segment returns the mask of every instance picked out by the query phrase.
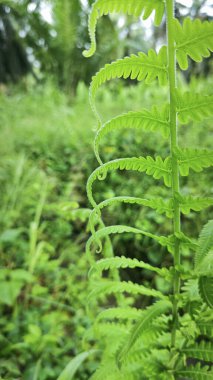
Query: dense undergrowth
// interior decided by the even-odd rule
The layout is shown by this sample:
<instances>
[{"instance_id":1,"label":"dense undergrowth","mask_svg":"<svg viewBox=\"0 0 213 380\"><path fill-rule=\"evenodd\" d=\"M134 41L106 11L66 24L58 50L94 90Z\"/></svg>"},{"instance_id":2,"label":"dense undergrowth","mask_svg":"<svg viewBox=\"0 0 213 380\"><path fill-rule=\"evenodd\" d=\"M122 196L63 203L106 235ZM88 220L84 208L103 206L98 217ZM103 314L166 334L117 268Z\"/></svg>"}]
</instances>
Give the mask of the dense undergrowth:
<instances>
[{"instance_id":1,"label":"dense undergrowth","mask_svg":"<svg viewBox=\"0 0 213 380\"><path fill-rule=\"evenodd\" d=\"M1 94L1 104L0 123L1 127L0 158L1 199L0 238L1 269L0 276L0 378L4 380L45 380L56 379L68 362L79 353L89 347L87 340L81 342L91 323L85 311L86 300L88 293L87 276L89 265L84 255L85 245L88 235L87 226L89 207L85 191L86 179L96 166L92 151L93 133L95 122L88 103L88 89L81 84L78 88L76 100L70 101L51 84L20 91L13 88L6 88ZM99 92L102 115L107 119L122 112L151 106L159 97L158 90L155 85L147 87L143 84L127 88L111 84L110 91ZM144 156L149 155L166 153L168 148L160 134L156 143L156 138L146 133L142 136L136 131L130 134L125 132L122 139L117 139L115 132L103 147L105 158L110 161L116 148L119 157L140 155L142 146ZM117 194L138 196L142 193L157 196L164 196L164 188L159 187L149 176L145 178L138 188L138 174L125 174L125 181L121 174L113 173L107 182L97 184L99 201ZM111 223L116 217L116 223L134 225L154 233L170 233L170 223L152 211L135 206L133 211L124 206L110 208L105 214L105 220ZM121 240L117 236L113 239L116 255L122 255L124 248L128 250L130 257L142 257L154 266L171 260L163 247L156 256L156 246L149 238L145 239L142 247L140 241L128 235ZM206 148L210 148L209 130L212 133L212 124L207 120L180 128L180 139L182 146L191 145ZM208 195L213 194L212 181L212 172L207 170L190 177L187 181L183 178L181 186L184 193ZM213 216L213 209L201 211L199 218L194 212L182 217L183 230L191 236L197 237L204 223ZM206 94L212 94L212 81L194 79L190 85L192 92L195 87L197 92L205 90ZM78 374L78 380L86 380L97 364L94 358L81 368ZM157 275L154 276L145 271L143 280L154 283L157 289L164 290L165 285ZM187 267L190 262L190 255L186 252L182 263ZM137 282L141 275L136 269L131 279ZM149 304L150 300L139 299L140 307ZM127 270L121 273L125 281L130 278ZM160 100L163 104L167 94L163 92ZM143 92L143 104L141 104L141 92ZM182 79L182 89L186 86Z\"/></svg>"}]
</instances>

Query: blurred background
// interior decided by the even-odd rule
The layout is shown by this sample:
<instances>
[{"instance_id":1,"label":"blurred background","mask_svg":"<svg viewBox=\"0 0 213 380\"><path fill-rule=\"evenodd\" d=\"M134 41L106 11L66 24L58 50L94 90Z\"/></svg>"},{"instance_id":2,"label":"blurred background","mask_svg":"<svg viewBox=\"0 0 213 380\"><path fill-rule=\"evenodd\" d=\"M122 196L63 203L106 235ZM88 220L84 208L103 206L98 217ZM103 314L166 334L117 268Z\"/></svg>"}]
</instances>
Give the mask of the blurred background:
<instances>
[{"instance_id":1,"label":"blurred background","mask_svg":"<svg viewBox=\"0 0 213 380\"><path fill-rule=\"evenodd\" d=\"M91 346L86 340L82 342L84 334L90 328L91 322L86 313L85 307L88 290L88 274L89 265L85 258L85 243L89 235L87 225L90 206L86 196L86 179L97 166L92 147L96 123L88 103L88 87L92 75L107 62L140 51L147 52L149 48L159 49L165 42L165 19L160 28L154 28L152 17L145 21L128 16L106 16L99 22L97 31L98 51L92 59L85 59L81 52L89 46L87 22L92 0L0 0L0 191L0 255L1 259L0 282L0 380L49 380L57 378L70 359ZM159 88L158 84L147 85L128 80L112 81L99 91L97 100L102 114L105 120L126 111L136 110L167 102L167 88ZM102 149L106 159L121 157L160 154L164 157L168 152L168 142L162 141L160 136L126 131L121 138L117 132L108 139ZM167 190L158 182L149 177L133 174L114 173L107 180L95 186L98 201L114 195L149 196L153 195L168 196ZM128 224L159 234L171 233L171 221L149 210L135 206L129 208L121 205L108 209L104 214L105 224ZM122 239L115 236L113 242L116 254L140 258L154 265L170 265L171 257L148 238L141 241L126 234ZM178 75L178 84L182 89L213 94L213 64L210 58L197 65L191 62L187 71ZM180 145L211 148L212 124L209 120L180 127ZM176 2L176 15L180 20L187 16L209 20L213 19L213 0L181 0ZM186 194L209 196L213 193L213 172L206 171L181 180L182 191ZM184 232L193 237L197 237L204 223L213 216L213 210L208 209L198 214L192 213L182 219ZM122 279L152 284L159 289L167 290L159 277L149 273L136 271L121 273ZM97 363L93 359L82 367L76 379L87 380ZM183 264L190 266L190 251L183 253ZM143 307L151 300L138 300Z\"/></svg>"}]
</instances>

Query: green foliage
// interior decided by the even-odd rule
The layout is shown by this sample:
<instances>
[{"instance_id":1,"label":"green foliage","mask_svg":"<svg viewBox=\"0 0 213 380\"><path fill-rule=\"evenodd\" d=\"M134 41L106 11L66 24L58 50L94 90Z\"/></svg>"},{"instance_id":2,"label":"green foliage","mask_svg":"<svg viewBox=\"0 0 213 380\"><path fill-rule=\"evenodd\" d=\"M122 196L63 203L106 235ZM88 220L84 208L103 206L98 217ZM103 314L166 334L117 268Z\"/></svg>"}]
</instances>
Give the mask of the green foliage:
<instances>
[{"instance_id":1,"label":"green foliage","mask_svg":"<svg viewBox=\"0 0 213 380\"><path fill-rule=\"evenodd\" d=\"M87 241L86 252L92 264L90 272L91 291L87 300L94 305L115 302L117 306L103 311L96 320L94 330L99 332L96 337L102 350L102 355L99 366L91 379L164 379L212 379L212 368L204 364L212 361L212 344L211 337L201 337L213 329L210 314L213 301L212 262L212 238L210 234L211 224L204 227L198 242L182 232L181 213L187 215L192 211L200 211L212 205L212 197L184 193L180 176L188 178L190 170L199 173L212 166L213 153L211 149L184 146L178 142L179 131L177 121L184 125L194 122L200 122L212 116L212 95L204 95L194 91L183 92L181 86L176 84L176 57L181 69L188 69L188 57L197 62L201 61L213 51L212 23L186 18L182 26L173 14L174 0L166 0L167 46L163 46L158 53L151 49L147 54L141 53L129 56L106 65L92 79L90 90L90 103L98 123L94 146L95 154L100 166L93 171L87 182L87 196L93 208L90 217L90 227L92 235ZM102 121L96 99L98 89L108 81L115 78L134 79L150 84L157 79L161 87L168 83L169 103L162 107L154 106L149 110L124 113L106 122ZM130 171L141 172L156 179L162 179L169 190L164 189L164 197L157 197L157 193L152 197L134 197L135 188L131 188L131 196L118 194L111 196L103 191L104 201L99 201L96 190L98 179L103 185L103 190L110 172L112 179L119 171L126 171L120 175L126 186ZM111 235L132 233L139 242L139 235L156 245L152 255L156 257L162 247L168 253L170 267L161 268L161 260L156 267L138 258L126 248L125 255L114 255L111 248L109 257L102 242ZM146 142L147 136L160 134L164 136L162 157L153 147L152 155L137 155L117 159L106 154L102 145L100 157L100 144L112 138L113 133L122 140L126 138L126 129L143 134L141 140ZM152 231L140 227L146 225L146 215L142 218L135 218L135 225L114 224L108 215L105 223L106 207L117 207L124 205L147 206L158 213L164 214L173 221L172 233L162 235L154 233L161 230L158 224ZM96 50L95 34L97 21L102 15L119 11L137 15L144 13L141 4L145 5L146 1L138 2L138 7L130 0L125 2L96 0L93 5L89 22L89 32L91 40L91 49L83 54L89 58ZM132 268L154 273L163 286L156 289L147 281L141 284L141 275L136 282L122 280L122 271L127 272L130 279ZM165 5L161 2L149 2L148 17L155 10L158 24L162 18ZM154 298L154 302L147 309L145 300L139 316L138 303L141 295ZM194 267L185 261L185 257L192 258L193 251L196 259ZM104 259L95 261L95 250L97 254L103 253ZM200 360L197 364L190 364L189 358ZM112 272L117 274L117 280L112 279ZM159 140L155 140L156 148ZM112 153L117 153L116 147ZM110 332L111 327L115 333Z\"/></svg>"},{"instance_id":2,"label":"green foliage","mask_svg":"<svg viewBox=\"0 0 213 380\"><path fill-rule=\"evenodd\" d=\"M185 18L182 27L178 20L175 20L174 26L175 28L175 38L177 53L177 60L182 70L186 70L188 67L188 56L197 63L203 60L203 58L209 57L211 52L213 51L213 26L211 22L206 21L202 22L202 21L198 19L192 20L189 18Z\"/></svg>"},{"instance_id":3,"label":"green foliage","mask_svg":"<svg viewBox=\"0 0 213 380\"><path fill-rule=\"evenodd\" d=\"M130 15L139 16L143 13L143 19L147 19L151 15L154 10L155 12L155 25L160 25L164 12L164 2L161 0L155 0L151 3L147 0L138 0L137 4L135 4L134 0L130 0L127 2L124 0L96 0L93 4L89 20L89 33L91 41L91 46L89 50L83 53L85 57L91 57L95 53L96 49L96 39L95 35L97 23L99 18L106 14L116 12L116 13L120 12L125 13Z\"/></svg>"}]
</instances>

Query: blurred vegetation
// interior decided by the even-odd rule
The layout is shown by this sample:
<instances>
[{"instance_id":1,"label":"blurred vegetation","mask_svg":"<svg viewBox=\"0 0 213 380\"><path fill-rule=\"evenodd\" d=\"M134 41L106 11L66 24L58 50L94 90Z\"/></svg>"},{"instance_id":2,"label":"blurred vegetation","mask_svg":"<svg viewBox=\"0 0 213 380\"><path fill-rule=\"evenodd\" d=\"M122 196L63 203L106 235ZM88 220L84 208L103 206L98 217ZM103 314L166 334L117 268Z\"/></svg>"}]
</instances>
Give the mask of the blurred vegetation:
<instances>
[{"instance_id":1,"label":"blurred vegetation","mask_svg":"<svg viewBox=\"0 0 213 380\"><path fill-rule=\"evenodd\" d=\"M150 29L148 35L138 20L131 26L128 18L104 18L98 28L98 39L103 43L97 55L89 61L84 59L81 54L88 41L87 28L88 8L78 0L34 0L9 1L0 1L0 126L1 130L0 151L0 214L0 255L1 259L0 282L0 380L55 380L71 359L84 350L90 349L94 342L89 342L84 336L89 334L91 323L89 315L86 310L86 301L88 293L88 281L87 277L89 266L84 254L85 242L88 237L87 225L90 205L87 200L85 187L88 176L97 165L93 153L92 146L95 123L88 101L88 84L93 73L106 62L140 50L147 51L147 41L156 47L157 38L163 41L164 24L157 35L156 29ZM159 95L158 85L147 86L143 84L128 86L124 82L112 83L104 91L100 90L98 96L99 106L105 118L130 110L136 110L164 102L167 97L166 89ZM160 234L167 233L171 228L170 223L150 210L145 210L137 206L128 209L123 204L105 211L104 218L107 224L115 220L119 224L128 224ZM163 189L147 175L141 183L137 174L126 174L125 188L122 174L113 173L108 180L97 184L100 200L109 196L128 194L128 187L135 196L158 194L164 196ZM130 155L153 155L156 151L156 139L149 135L126 131L121 137L118 133L112 134L103 152L107 159L113 158L116 149L116 156L122 157ZM113 238L115 252L119 255L128 252L129 256L140 257L154 265L169 264L171 259L163 249L159 250L148 238L143 243L127 235L125 239ZM205 64L190 67L184 78L179 77L182 88L191 77L191 89L211 94L213 82L207 75L212 71L212 62L208 59ZM199 146L201 139L204 147L210 147L211 142L206 130L213 132L211 121L180 128L181 145ZM211 171L193 175L187 182L183 179L182 187L185 193L210 196L213 192L213 176ZM213 209L197 215L193 213L183 219L183 230L193 237L197 236L203 224L213 216ZM194 1L191 9L178 5L177 15L189 13L193 17L198 14L207 19L208 14L201 12L205 2ZM153 281L160 290L165 286L158 277L136 271L131 274L131 281ZM77 380L87 380L97 363L94 356L81 367ZM157 151L166 154L167 147L159 135ZM44 19L44 5L50 10L51 22ZM185 266L189 265L191 258L189 252L185 252ZM122 271L123 278L130 279L130 272ZM144 299L139 299L140 305L145 306Z\"/></svg>"}]
</instances>

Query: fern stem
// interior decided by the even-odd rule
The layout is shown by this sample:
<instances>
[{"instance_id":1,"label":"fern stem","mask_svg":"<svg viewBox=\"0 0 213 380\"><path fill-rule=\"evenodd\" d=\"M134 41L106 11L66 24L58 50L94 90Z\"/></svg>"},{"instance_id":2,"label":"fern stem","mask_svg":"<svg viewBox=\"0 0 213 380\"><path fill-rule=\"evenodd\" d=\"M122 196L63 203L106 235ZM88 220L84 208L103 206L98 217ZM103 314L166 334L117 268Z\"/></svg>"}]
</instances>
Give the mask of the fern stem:
<instances>
[{"instance_id":1,"label":"fern stem","mask_svg":"<svg viewBox=\"0 0 213 380\"><path fill-rule=\"evenodd\" d=\"M181 231L180 220L180 210L178 201L174 195L179 192L179 169L177 160L174 154L174 150L178 147L177 124L177 120L176 101L175 97L176 81L176 52L175 48L174 21L174 10L175 0L166 0L167 20L168 63L169 86L170 108L170 151L172 159L172 195L174 203L174 212L173 227L174 235ZM171 343L172 347L175 347L177 324L178 326L178 295L180 291L180 277L178 271L175 271L174 279L173 296L173 327L171 337ZM179 242L177 238L175 238L174 261L174 267L178 266L180 263L180 255Z\"/></svg>"}]
</instances>

